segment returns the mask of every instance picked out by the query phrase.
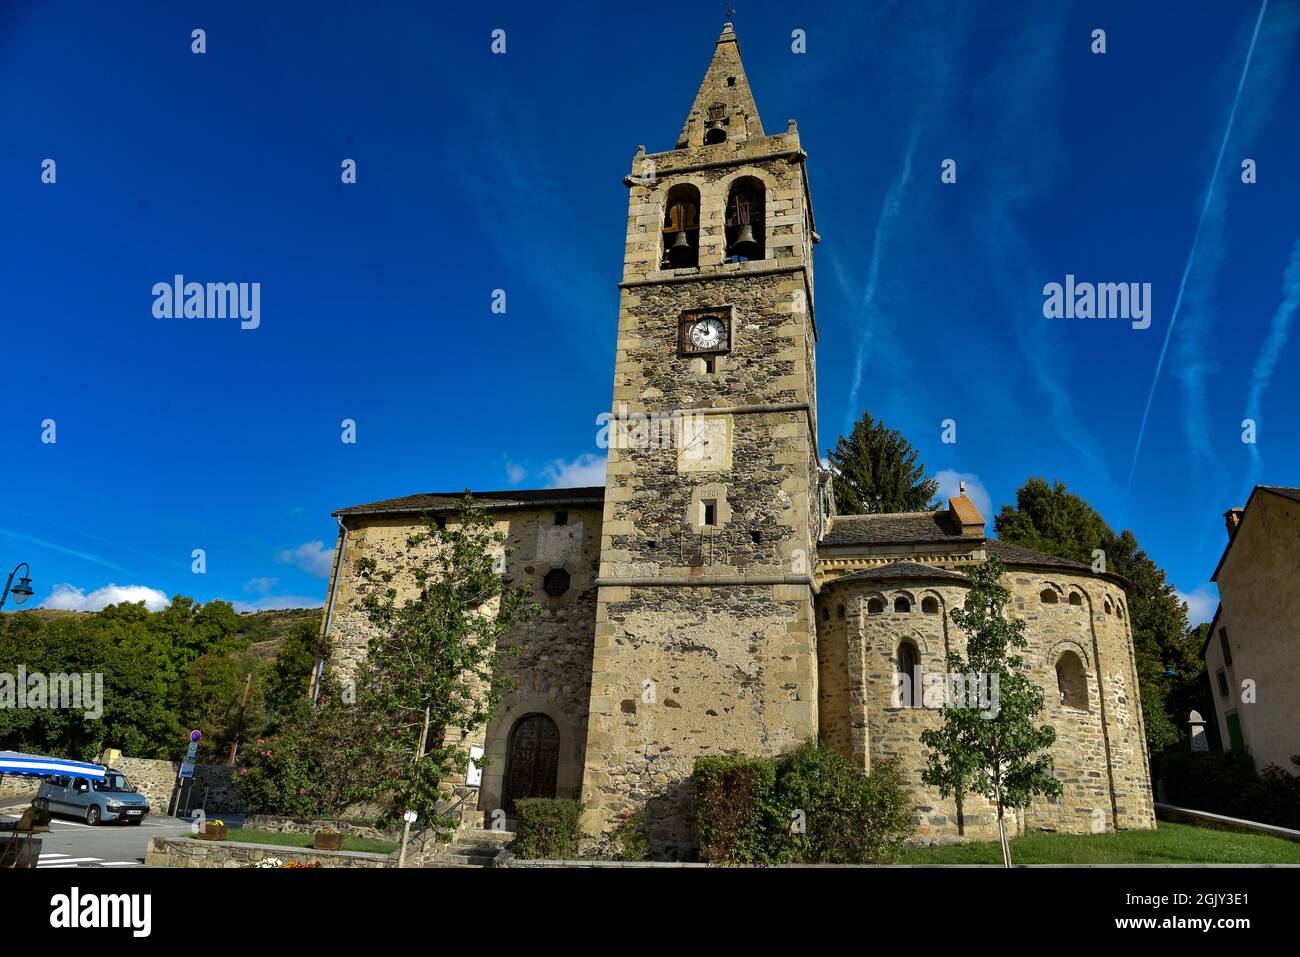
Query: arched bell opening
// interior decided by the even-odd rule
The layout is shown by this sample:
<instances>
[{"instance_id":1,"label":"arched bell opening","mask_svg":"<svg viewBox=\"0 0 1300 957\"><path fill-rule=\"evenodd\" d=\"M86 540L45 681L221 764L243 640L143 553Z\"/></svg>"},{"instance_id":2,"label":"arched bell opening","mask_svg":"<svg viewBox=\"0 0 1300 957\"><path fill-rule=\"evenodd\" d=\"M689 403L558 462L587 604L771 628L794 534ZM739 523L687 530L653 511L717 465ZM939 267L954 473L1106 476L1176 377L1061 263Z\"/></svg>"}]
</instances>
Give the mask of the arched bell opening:
<instances>
[{"instance_id":1,"label":"arched bell opening","mask_svg":"<svg viewBox=\"0 0 1300 957\"><path fill-rule=\"evenodd\" d=\"M679 184L670 190L667 198L663 228L663 251L661 268L682 268L698 266L700 193L692 184Z\"/></svg>"},{"instance_id":2,"label":"arched bell opening","mask_svg":"<svg viewBox=\"0 0 1300 957\"><path fill-rule=\"evenodd\" d=\"M765 232L764 228L765 188L762 182L752 177L741 177L731 184L726 212L726 254L728 258L737 261L761 260L765 258Z\"/></svg>"}]
</instances>

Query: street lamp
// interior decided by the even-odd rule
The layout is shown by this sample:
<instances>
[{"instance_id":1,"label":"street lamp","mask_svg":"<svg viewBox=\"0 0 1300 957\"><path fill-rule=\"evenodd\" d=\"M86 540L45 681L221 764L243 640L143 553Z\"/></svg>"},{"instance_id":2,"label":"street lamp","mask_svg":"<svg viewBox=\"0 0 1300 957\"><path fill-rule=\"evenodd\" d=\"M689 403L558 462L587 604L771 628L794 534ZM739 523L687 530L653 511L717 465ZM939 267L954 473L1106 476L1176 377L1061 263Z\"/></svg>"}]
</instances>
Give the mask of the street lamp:
<instances>
[{"instance_id":1,"label":"street lamp","mask_svg":"<svg viewBox=\"0 0 1300 957\"><path fill-rule=\"evenodd\" d=\"M20 576L18 585L13 585L14 576L24 567L30 573L30 566L25 562L20 562L9 574L3 593L0 593L0 610L4 607L5 602L11 593L15 596L15 603L21 605L35 593L31 585L32 580L28 575Z\"/></svg>"}]
</instances>

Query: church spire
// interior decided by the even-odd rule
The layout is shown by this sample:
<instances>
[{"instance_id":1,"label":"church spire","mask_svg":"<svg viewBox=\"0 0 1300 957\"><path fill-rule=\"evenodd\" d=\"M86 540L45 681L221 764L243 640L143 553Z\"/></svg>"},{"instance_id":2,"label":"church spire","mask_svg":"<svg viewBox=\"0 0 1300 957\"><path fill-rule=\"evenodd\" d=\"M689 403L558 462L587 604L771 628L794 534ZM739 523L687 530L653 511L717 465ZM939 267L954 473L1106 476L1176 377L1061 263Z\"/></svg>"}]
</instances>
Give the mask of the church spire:
<instances>
[{"instance_id":1,"label":"church spire","mask_svg":"<svg viewBox=\"0 0 1300 957\"><path fill-rule=\"evenodd\" d=\"M698 147L764 135L756 104L741 61L738 43L732 24L727 22L719 36L714 54L678 141L677 148Z\"/></svg>"}]
</instances>

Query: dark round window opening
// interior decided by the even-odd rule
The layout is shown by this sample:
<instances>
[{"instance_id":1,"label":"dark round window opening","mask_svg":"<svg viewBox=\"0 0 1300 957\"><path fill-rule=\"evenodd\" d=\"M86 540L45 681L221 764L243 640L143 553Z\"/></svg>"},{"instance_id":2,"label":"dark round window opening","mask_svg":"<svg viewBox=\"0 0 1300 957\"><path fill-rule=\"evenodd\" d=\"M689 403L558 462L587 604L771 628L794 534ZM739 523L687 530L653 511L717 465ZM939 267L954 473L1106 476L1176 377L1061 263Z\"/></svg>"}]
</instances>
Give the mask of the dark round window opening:
<instances>
[{"instance_id":1,"label":"dark round window opening","mask_svg":"<svg viewBox=\"0 0 1300 957\"><path fill-rule=\"evenodd\" d=\"M543 589L548 596L557 598L562 596L570 589L570 574L562 568L555 568L546 573L543 583Z\"/></svg>"}]
</instances>

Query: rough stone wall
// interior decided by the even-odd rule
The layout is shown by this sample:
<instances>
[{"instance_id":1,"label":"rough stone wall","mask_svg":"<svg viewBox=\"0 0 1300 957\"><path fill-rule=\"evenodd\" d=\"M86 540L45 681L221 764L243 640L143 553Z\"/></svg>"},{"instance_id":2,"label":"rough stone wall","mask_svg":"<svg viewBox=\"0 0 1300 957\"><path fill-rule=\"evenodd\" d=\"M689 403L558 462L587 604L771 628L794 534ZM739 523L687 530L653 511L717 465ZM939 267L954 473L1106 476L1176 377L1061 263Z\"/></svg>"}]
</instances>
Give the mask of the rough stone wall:
<instances>
[{"instance_id":1,"label":"rough stone wall","mask_svg":"<svg viewBox=\"0 0 1300 957\"><path fill-rule=\"evenodd\" d=\"M822 595L817 603L818 625L817 646L818 668L818 739L846 757L853 757L853 706L854 689L850 674L848 658L848 621L846 604L836 596ZM844 617L840 617L840 609L844 609Z\"/></svg>"},{"instance_id":2,"label":"rough stone wall","mask_svg":"<svg viewBox=\"0 0 1300 957\"><path fill-rule=\"evenodd\" d=\"M237 868L252 867L265 858L273 858L283 862L293 861L306 865L334 868L377 868L395 866L391 855L342 851L324 851L277 845L262 845L237 842L199 840L186 837L173 839L153 837L148 844L144 866L172 868Z\"/></svg>"},{"instance_id":3,"label":"rough stone wall","mask_svg":"<svg viewBox=\"0 0 1300 957\"><path fill-rule=\"evenodd\" d=\"M137 758L123 756L114 760L113 767L126 775L130 784L149 799L152 813L165 814L170 811L181 763L177 761ZM205 791L207 796L205 812L209 817L216 813L241 813L244 806L234 781L235 768L224 765L196 764L191 798L182 797L182 807L187 804L195 810L204 805Z\"/></svg>"},{"instance_id":4,"label":"rough stone wall","mask_svg":"<svg viewBox=\"0 0 1300 957\"><path fill-rule=\"evenodd\" d=\"M179 761L136 758L123 756L116 759L111 766L126 775L131 785L148 798L152 814L165 814L170 811L180 765ZM195 771L194 797L191 805L197 809L202 802L205 788L208 794L207 813L238 813L244 808L232 775L235 769L222 765L197 764ZM35 797L40 785L40 779L6 776L0 787L0 798L23 797Z\"/></svg>"},{"instance_id":5,"label":"rough stone wall","mask_svg":"<svg viewBox=\"0 0 1300 957\"><path fill-rule=\"evenodd\" d=\"M534 600L543 607L540 615L514 629L503 643L503 650L519 648L519 655L504 658L502 671L517 687L505 692L496 716L487 728L472 729L465 745L485 747L483 781L474 803L488 812L500 806L510 730L521 717L534 713L547 713L558 725L561 742L558 796L578 798L586 732L595 615L596 569L600 541L601 513L595 508L568 508L568 524L555 526L555 509L512 509L496 513L496 526L506 537L505 575L512 583L532 586ZM406 553L406 538L422 526L411 518L353 518L339 575L331 634L334 672L342 678L352 674L365 657L372 628L358 606L361 562L372 558L380 570L397 567ZM544 576L554 568L564 568L570 574L570 590L555 599L543 592ZM399 600L411 596L411 582L398 581Z\"/></svg>"},{"instance_id":6,"label":"rough stone wall","mask_svg":"<svg viewBox=\"0 0 1300 957\"><path fill-rule=\"evenodd\" d=\"M745 138L637 159L651 161L657 178L645 183L630 178L629 214L612 412L706 415L705 442L692 460L676 448L611 448L609 453L584 797L586 830L606 831L624 810L644 805L656 851L671 853L692 844L689 777L696 757L738 751L772 756L817 735L816 627L813 621L811 575L815 558L816 456L811 299L807 281L806 190L796 131L777 136ZM753 262L725 263L725 205L731 183L743 175L765 184L765 258ZM670 190L684 182L700 190L699 267L661 270L663 205ZM678 351L683 310L731 306L730 351L716 358L714 372ZM704 528L699 513L704 499L718 502L718 526Z\"/></svg>"},{"instance_id":7,"label":"rough stone wall","mask_svg":"<svg viewBox=\"0 0 1300 957\"><path fill-rule=\"evenodd\" d=\"M1039 798L1009 822L1009 830L1038 829L1077 833L1154 827L1154 814L1124 597L1117 585L1084 576L1011 567L1005 582L1013 594L1012 612L1027 621L1029 646L1023 653L1031 680L1045 689L1045 707L1038 720L1054 727L1058 737L1051 754L1065 793L1058 799ZM964 636L947 615L965 601L965 587L917 582L878 588L863 584L824 588L820 599L831 620L821 620L822 715L850 714L851 757L861 767L882 759L899 761L916 801L917 839L948 840L959 838L957 806L921 783L927 750L920 740L921 731L942 725L938 710L899 706L893 697L900 644L907 640L916 647L924 672L945 671L944 657L948 650L964 654ZM1087 705L1084 709L1061 702L1055 664L1067 650L1079 656L1084 672ZM988 802L970 795L963 801L962 820L965 839L992 839L996 834L996 814ZM834 746L844 751L842 721L823 716L823 732ZM838 658L837 608L848 606L844 665ZM858 689L863 689L867 729L864 734L852 726ZM926 595L939 599L939 613L926 614L920 608ZM908 597L912 610L894 613L894 599ZM868 615L866 602L875 596L885 611ZM1041 592L1050 589L1059 597L1057 603L1042 603ZM848 681L837 680L833 672L845 668Z\"/></svg>"},{"instance_id":8,"label":"rough stone wall","mask_svg":"<svg viewBox=\"0 0 1300 957\"><path fill-rule=\"evenodd\" d=\"M260 814L246 816L241 825L244 829L276 833L313 834L325 830L331 830L345 835L397 842L401 841L401 827L383 828L335 819L309 819Z\"/></svg>"},{"instance_id":9,"label":"rough stone wall","mask_svg":"<svg viewBox=\"0 0 1300 957\"><path fill-rule=\"evenodd\" d=\"M810 612L806 585L634 588L603 587L603 633L598 642L585 787L588 830L604 830L624 810L644 806L654 845L661 852L684 850L692 844L693 801L688 783L696 758L737 752L772 755L788 751L815 734L816 712L809 640Z\"/></svg>"}]
</instances>

